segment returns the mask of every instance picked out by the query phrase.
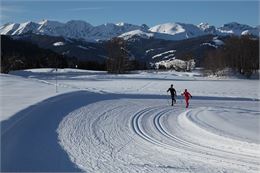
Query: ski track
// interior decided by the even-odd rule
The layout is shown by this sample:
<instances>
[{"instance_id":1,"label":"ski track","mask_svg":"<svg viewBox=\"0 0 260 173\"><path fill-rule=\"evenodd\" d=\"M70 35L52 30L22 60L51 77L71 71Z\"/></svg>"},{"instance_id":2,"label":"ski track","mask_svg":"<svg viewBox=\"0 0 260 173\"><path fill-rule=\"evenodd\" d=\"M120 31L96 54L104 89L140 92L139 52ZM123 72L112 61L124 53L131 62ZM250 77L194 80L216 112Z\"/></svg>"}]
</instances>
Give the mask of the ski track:
<instances>
[{"instance_id":1,"label":"ski track","mask_svg":"<svg viewBox=\"0 0 260 173\"><path fill-rule=\"evenodd\" d=\"M219 173L254 173L259 172L260 162L260 139L256 139L257 132L251 132L255 127L240 131L236 125L241 125L240 122L233 122L232 117L239 116L238 121L245 120L248 116L249 122L243 123L247 125L254 120L259 121L260 110L255 108L259 103L246 99L231 100L231 104L224 98L206 98L204 101L199 99L191 100L191 109L184 109L182 101L174 106L174 108L165 105L168 101L160 97L136 96L132 96L128 94L109 95L105 89L82 85L76 85L71 82L66 82L62 81L56 84L53 80L47 80L32 78L30 79L34 81L50 85L56 85L64 89L90 91L98 95L98 99L91 99L87 102L82 102L80 107L75 106L69 109L70 111L60 116L64 117L59 124L57 131L58 137L60 146L55 142L58 147L62 147L67 153L71 161L84 172L152 172L156 173L165 172L172 172L176 173L180 172ZM152 84L156 86L156 82L152 80L142 84L136 88L126 87L122 89L127 90L135 89L138 93L149 89ZM4 129L2 134L8 132L19 131L19 128L15 129L18 123L14 122L8 128ZM32 119L34 113L41 110L32 108L28 110L28 117ZM26 117L20 116L17 122L29 123ZM52 114L48 110L45 110L46 114ZM223 129L218 128L219 123L225 123L220 125ZM50 106L44 103L41 107ZM237 128L242 134L235 132ZM21 142L26 144L26 139ZM59 112L58 108L53 110ZM76 111L72 108L77 107Z\"/></svg>"},{"instance_id":2,"label":"ski track","mask_svg":"<svg viewBox=\"0 0 260 173\"><path fill-rule=\"evenodd\" d=\"M60 144L69 155L70 159L82 170L88 172L193 172L213 172L243 172L255 173L259 171L260 150L259 143L248 142L225 136L223 132L216 133L208 128L211 126L205 122L202 123L198 116L202 111L211 111L206 107L201 107L190 109L186 111L177 103L176 107L165 106L162 100L122 99L114 100L102 101L85 106L72 112L63 119L57 130Z\"/></svg>"}]
</instances>

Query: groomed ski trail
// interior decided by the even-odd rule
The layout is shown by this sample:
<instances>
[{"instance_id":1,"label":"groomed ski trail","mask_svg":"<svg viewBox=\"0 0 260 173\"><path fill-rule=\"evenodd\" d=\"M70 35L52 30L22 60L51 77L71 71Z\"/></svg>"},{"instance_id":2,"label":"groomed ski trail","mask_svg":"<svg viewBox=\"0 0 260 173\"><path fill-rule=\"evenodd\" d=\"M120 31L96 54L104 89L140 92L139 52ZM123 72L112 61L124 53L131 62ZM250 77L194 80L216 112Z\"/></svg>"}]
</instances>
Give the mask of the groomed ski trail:
<instances>
[{"instance_id":1,"label":"groomed ski trail","mask_svg":"<svg viewBox=\"0 0 260 173\"><path fill-rule=\"evenodd\" d=\"M81 169L88 172L202 172L253 172L258 172L260 155L259 150L259 144L247 142L226 136L224 132L220 133L214 132L209 128L210 124L202 124L196 116L201 112L206 111L211 112L207 107L200 107L185 111L183 105L177 104L174 108L164 105L165 100L159 99L143 99L122 99L102 101L85 106L71 113L62 120L57 131L59 135L60 144L69 155L71 160Z\"/></svg>"}]
</instances>

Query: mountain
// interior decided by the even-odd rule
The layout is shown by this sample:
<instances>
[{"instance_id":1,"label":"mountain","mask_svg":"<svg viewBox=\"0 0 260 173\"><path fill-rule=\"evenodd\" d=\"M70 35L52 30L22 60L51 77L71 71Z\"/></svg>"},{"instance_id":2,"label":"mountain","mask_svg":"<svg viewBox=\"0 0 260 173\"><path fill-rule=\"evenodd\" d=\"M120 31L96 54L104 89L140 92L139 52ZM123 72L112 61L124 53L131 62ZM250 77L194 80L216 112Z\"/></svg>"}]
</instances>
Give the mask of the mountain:
<instances>
[{"instance_id":1,"label":"mountain","mask_svg":"<svg viewBox=\"0 0 260 173\"><path fill-rule=\"evenodd\" d=\"M40 47L40 48L49 49L59 54L64 55L68 57L75 57L80 61L87 61L104 62L106 57L105 45L103 43L93 42L88 42L84 40L74 39L70 39L59 36L53 36L30 33L28 33L19 35L11 36L14 40L19 40L24 41L35 44L36 45Z\"/></svg>"},{"instance_id":2,"label":"mountain","mask_svg":"<svg viewBox=\"0 0 260 173\"><path fill-rule=\"evenodd\" d=\"M63 23L55 21L45 20L38 23L32 22L6 24L0 27L0 31L1 35L9 35L14 44L22 45L16 41L28 42L38 46L39 48L48 49L60 55L76 61L71 64L81 63L85 66L91 67L95 61L95 66L101 65L105 63L108 57L107 48L107 41L113 37L122 37L126 42L128 49L140 65L147 67L158 62L165 61L169 61L175 59L186 59L190 56L196 60L196 65L199 66L208 51L215 50L225 44L226 39L233 35L244 35L248 34L258 36L260 28L236 23L229 23L217 28L207 23L202 23L198 25L179 23L167 23L154 26L150 28L144 24L140 26L126 23L119 23L115 24L111 23L104 24L97 26L93 26L85 21L73 20ZM83 63L91 62L89 65ZM7 49L6 45L4 48Z\"/></svg>"},{"instance_id":3,"label":"mountain","mask_svg":"<svg viewBox=\"0 0 260 173\"><path fill-rule=\"evenodd\" d=\"M136 30L125 33L118 37L122 37L127 40L130 39L137 38L139 37L148 39L152 38L168 40L181 40L193 38L198 37L205 35L226 36L234 35L238 36L245 35L250 35L259 36L260 27L252 27L248 25L238 24L239 23L229 23L222 26L218 28L207 23L202 23L198 25L197 26L192 24L178 23L167 23L155 26L150 28L146 31Z\"/></svg>"},{"instance_id":4,"label":"mountain","mask_svg":"<svg viewBox=\"0 0 260 173\"><path fill-rule=\"evenodd\" d=\"M210 25L207 23L199 23L201 24L197 25L198 28L204 32L208 34L217 35L217 32L215 26Z\"/></svg>"},{"instance_id":5,"label":"mountain","mask_svg":"<svg viewBox=\"0 0 260 173\"><path fill-rule=\"evenodd\" d=\"M193 54L197 61L198 66L201 60L205 55L205 51L213 50L224 44L225 37L215 37L211 35L204 35L202 36L188 39L180 40L169 40L159 39L152 37L147 39L146 37L133 37L126 40L127 47L136 60L142 64L147 64L149 67L149 62L154 63L158 61L165 60L172 58L176 58L180 59L184 57L185 54L189 53ZM35 44L41 48L49 49L61 55L68 57L75 58L79 61L86 61L96 62L101 64L105 62L108 56L106 48L106 41L100 42L90 42L83 40L74 39L70 39L59 36L52 36L29 33L24 34L11 36L15 40L19 40L24 41ZM170 55L174 49L174 57ZM139 32L140 35L143 32ZM166 54L168 51L170 54ZM158 56L161 54L163 56Z\"/></svg>"},{"instance_id":6,"label":"mountain","mask_svg":"<svg viewBox=\"0 0 260 173\"><path fill-rule=\"evenodd\" d=\"M201 30L196 26L191 24L177 23L164 23L166 24L157 25L153 27L149 28L150 29L146 31L136 30L125 33L119 36L119 37L123 37L125 39L129 39L133 37L152 38L168 40L182 40L197 37L205 35L207 35L207 33Z\"/></svg>"},{"instance_id":7,"label":"mountain","mask_svg":"<svg viewBox=\"0 0 260 173\"><path fill-rule=\"evenodd\" d=\"M218 34L221 35L221 34L224 35L230 34L239 36L242 35L250 34L252 35L259 36L259 31L260 31L258 27L252 27L248 25L241 24L234 22L230 23L225 24L219 28L217 28Z\"/></svg>"},{"instance_id":8,"label":"mountain","mask_svg":"<svg viewBox=\"0 0 260 173\"><path fill-rule=\"evenodd\" d=\"M188 39L180 40L167 40L151 38L149 39L141 38L137 39L134 37L127 40L127 44L130 51L132 52L139 62L146 62L147 64L152 63L158 62L164 60L168 60L173 58L180 59L184 59L187 54L191 54L196 60L196 65L200 65L201 61L206 54L204 54L208 51L214 50L220 46L225 41L226 37L219 37L217 38L211 35L205 35L201 36Z\"/></svg>"},{"instance_id":9,"label":"mountain","mask_svg":"<svg viewBox=\"0 0 260 173\"><path fill-rule=\"evenodd\" d=\"M104 24L97 26L93 26L85 21L75 20L68 21L67 23L62 23L54 21L44 20L38 23L32 22L27 22L19 24L15 23L7 24L3 25L0 29L0 33L3 35L19 35L24 34L30 32L36 34L46 35L53 36L61 36L69 38L78 39L83 39L89 41L107 40L122 34L126 32L138 29L142 30L146 30L149 28L145 25L141 25L141 26L124 23L115 24L111 23Z\"/></svg>"},{"instance_id":10,"label":"mountain","mask_svg":"<svg viewBox=\"0 0 260 173\"><path fill-rule=\"evenodd\" d=\"M6 73L7 73L11 70L27 69L32 68L46 68L61 67L59 68L67 67L69 61L65 59L67 58L53 51L46 49L41 48L34 44L26 41L19 40L15 40L13 39L9 36L2 35L1 38L1 72Z\"/></svg>"},{"instance_id":11,"label":"mountain","mask_svg":"<svg viewBox=\"0 0 260 173\"><path fill-rule=\"evenodd\" d=\"M206 35L206 33L202 31L196 26L192 24L176 23L164 23L166 24L157 25L149 29L149 31L156 33L161 33L165 34L174 35L175 36L175 40L180 40L197 37L199 36Z\"/></svg>"},{"instance_id":12,"label":"mountain","mask_svg":"<svg viewBox=\"0 0 260 173\"><path fill-rule=\"evenodd\" d=\"M14 23L9 23L4 25L0 27L0 35L19 35L27 33L32 33L42 35L57 36L61 36L65 38L80 39L90 42L94 42L106 40L119 36L125 39L129 39L135 37L139 37L148 39L152 38L168 40L180 40L192 38L210 34L218 36L235 35L244 35L249 34L259 36L260 27L252 27L248 25L241 24L233 22L229 23L217 28L206 23L202 23L198 25L188 24L178 22L174 23L166 23L154 26L150 28L144 24L140 26L121 22L117 24L110 23L94 26L84 21L78 20L72 20L65 23L58 22L56 21L44 20L37 23L36 22Z\"/></svg>"}]
</instances>

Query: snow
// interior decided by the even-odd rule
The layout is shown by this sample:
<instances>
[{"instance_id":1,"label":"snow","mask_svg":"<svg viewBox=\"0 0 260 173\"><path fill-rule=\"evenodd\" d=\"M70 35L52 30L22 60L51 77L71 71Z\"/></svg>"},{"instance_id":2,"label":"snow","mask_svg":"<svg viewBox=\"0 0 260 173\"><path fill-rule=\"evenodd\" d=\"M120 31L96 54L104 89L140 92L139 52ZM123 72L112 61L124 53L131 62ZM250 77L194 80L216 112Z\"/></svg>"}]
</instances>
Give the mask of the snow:
<instances>
[{"instance_id":1,"label":"snow","mask_svg":"<svg viewBox=\"0 0 260 173\"><path fill-rule=\"evenodd\" d=\"M150 33L139 30L133 30L135 31L130 31L123 34L118 37L120 37L125 38L123 39L127 40L134 37L134 36L138 36L142 38L148 39L153 37L155 35L152 33Z\"/></svg>"},{"instance_id":2,"label":"snow","mask_svg":"<svg viewBox=\"0 0 260 173\"><path fill-rule=\"evenodd\" d=\"M166 33L174 35L178 33L186 32L185 31L185 29L183 28L184 27L176 23L164 23L166 24L157 25L149 29L149 30L153 32Z\"/></svg>"},{"instance_id":3,"label":"snow","mask_svg":"<svg viewBox=\"0 0 260 173\"><path fill-rule=\"evenodd\" d=\"M154 51L156 49L149 49L144 52L147 54Z\"/></svg>"},{"instance_id":4,"label":"snow","mask_svg":"<svg viewBox=\"0 0 260 173\"><path fill-rule=\"evenodd\" d=\"M149 29L152 32L167 34L172 35L174 36L175 40L179 40L196 37L199 36L204 35L206 34L202 31L196 26L192 24L176 23L164 23L166 24L157 25Z\"/></svg>"},{"instance_id":5,"label":"snow","mask_svg":"<svg viewBox=\"0 0 260 173\"><path fill-rule=\"evenodd\" d=\"M217 38L219 37L214 37L213 40L214 43L218 46L224 45L224 42L221 40Z\"/></svg>"},{"instance_id":6,"label":"snow","mask_svg":"<svg viewBox=\"0 0 260 173\"><path fill-rule=\"evenodd\" d=\"M202 23L198 25L189 24L177 22L175 23L166 23L157 25L150 28L146 24L141 25L141 26L122 22L117 24L111 23L102 24L97 26L93 26L85 21L77 20L71 20L66 23L62 23L57 21L43 20L39 22L31 22L31 21L19 24L13 23L8 23L0 27L0 34L9 35L18 35L30 32L37 34L47 35L54 36L62 36L66 38L81 39L91 42L96 42L100 40L106 40L110 39L114 37L122 37L125 39L130 39L136 36L147 39L152 38L162 39L169 40L181 40L200 36L210 34L222 36L225 35L239 35L251 34L259 37L259 28L241 24L233 22L234 23L227 23L222 26L217 28L206 23Z\"/></svg>"},{"instance_id":7,"label":"snow","mask_svg":"<svg viewBox=\"0 0 260 173\"><path fill-rule=\"evenodd\" d=\"M179 59L175 59L175 57L170 59L159 61L154 63L155 69L161 69L159 68L164 67L166 69L172 69L182 71L187 71L185 70L189 71L195 68L195 62L194 60L184 61ZM165 59L169 57L171 57L171 55L169 55L162 59Z\"/></svg>"},{"instance_id":8,"label":"snow","mask_svg":"<svg viewBox=\"0 0 260 173\"><path fill-rule=\"evenodd\" d=\"M222 40L218 39L218 36L214 37L212 40L212 42L208 43L203 43L199 45L202 46L210 46L216 48L216 49L220 46L224 45L225 44Z\"/></svg>"},{"instance_id":9,"label":"snow","mask_svg":"<svg viewBox=\"0 0 260 173\"><path fill-rule=\"evenodd\" d=\"M218 28L217 27L217 32L218 30L220 36L222 34L227 35L236 35L238 36L247 34L251 34L255 36L258 36L259 38L259 30L260 32L259 28L255 27L252 27L248 25L236 23L237 22L232 22L230 23L224 24L224 25Z\"/></svg>"},{"instance_id":10,"label":"snow","mask_svg":"<svg viewBox=\"0 0 260 173\"><path fill-rule=\"evenodd\" d=\"M75 163L83 170L89 172L97 172L101 171L110 172L136 172L181 172L185 171L198 172L218 172L222 170L229 172L252 172L257 171L256 163L259 156L259 152L254 152L258 145L236 140L215 134L207 131L197 125L197 120L193 120L199 110L192 110L181 113L182 109L173 109L166 105L163 99L154 100L146 96L143 98L129 98L112 100L99 102L81 108L69 114L60 124L58 130L60 142ZM251 123L256 126L258 124L252 119ZM201 102L209 107L208 101ZM223 106L228 110L227 101ZM232 121L232 115L227 118ZM218 125L225 121L218 121ZM242 137L248 137L237 133Z\"/></svg>"},{"instance_id":11,"label":"snow","mask_svg":"<svg viewBox=\"0 0 260 173\"><path fill-rule=\"evenodd\" d=\"M204 22L201 23L198 25L197 26L204 31L210 28L210 25L207 23L202 23Z\"/></svg>"},{"instance_id":12,"label":"snow","mask_svg":"<svg viewBox=\"0 0 260 173\"><path fill-rule=\"evenodd\" d=\"M53 95L55 95L53 91L53 86L51 85L46 85L46 83L31 81L33 80L23 78L18 76L14 76L1 74L1 100L2 98L1 107L1 112L0 121L5 120L9 118L13 115L22 110L36 103L48 98ZM22 93L21 91L22 88Z\"/></svg>"},{"instance_id":13,"label":"snow","mask_svg":"<svg viewBox=\"0 0 260 173\"><path fill-rule=\"evenodd\" d=\"M43 20L39 22L39 26L40 25L37 30L38 30L39 33L53 36L59 36L59 33L57 32L62 32L62 30L58 28L61 28L65 26L65 24L59 22L47 20Z\"/></svg>"},{"instance_id":14,"label":"snow","mask_svg":"<svg viewBox=\"0 0 260 173\"><path fill-rule=\"evenodd\" d=\"M176 50L170 50L165 52L164 52L153 56L152 59L153 59L167 55L167 57L165 58L171 57L175 55L174 52L175 54Z\"/></svg>"},{"instance_id":15,"label":"snow","mask_svg":"<svg viewBox=\"0 0 260 173\"><path fill-rule=\"evenodd\" d=\"M1 34L5 35L9 35L10 34L19 28L19 24L13 23L12 24L8 24L3 26L2 28L1 26L1 32L2 30Z\"/></svg>"},{"instance_id":16,"label":"snow","mask_svg":"<svg viewBox=\"0 0 260 173\"><path fill-rule=\"evenodd\" d=\"M53 43L53 46L64 46L66 44L63 42L57 42Z\"/></svg>"},{"instance_id":17,"label":"snow","mask_svg":"<svg viewBox=\"0 0 260 173\"><path fill-rule=\"evenodd\" d=\"M215 45L210 43L203 43L199 46L211 46L212 47L217 48L219 47Z\"/></svg>"},{"instance_id":18,"label":"snow","mask_svg":"<svg viewBox=\"0 0 260 173\"><path fill-rule=\"evenodd\" d=\"M216 32L216 27L208 24L209 23L201 23L198 25L196 26L201 30L206 33L215 35L219 33Z\"/></svg>"},{"instance_id":19,"label":"snow","mask_svg":"<svg viewBox=\"0 0 260 173\"><path fill-rule=\"evenodd\" d=\"M120 25L110 23L97 26L93 26L85 21L77 20L71 20L66 23L56 22L58 21L43 20L39 22L31 22L31 21L19 24L7 24L2 26L0 30L0 34L14 35L18 35L30 32L37 34L40 34L54 36L62 36L66 38L83 39L87 41L91 41L104 40L110 39L113 37L118 36L126 32L139 29L141 30L145 27L136 25L124 23Z\"/></svg>"},{"instance_id":20,"label":"snow","mask_svg":"<svg viewBox=\"0 0 260 173\"><path fill-rule=\"evenodd\" d=\"M26 33L32 31L30 32L35 32L39 26L39 24L29 21L28 22L22 23L19 25L18 29L17 29L10 35L17 35Z\"/></svg>"},{"instance_id":21,"label":"snow","mask_svg":"<svg viewBox=\"0 0 260 173\"><path fill-rule=\"evenodd\" d=\"M259 80L250 80L230 78L225 79L207 78L202 76L199 70L192 72L181 72L167 71L163 72L143 71L137 71L132 74L112 75L102 71L91 71L75 69L47 69L29 69L0 75L1 121L1 161L2 171L45 172L74 172L78 171L91 172L187 172L213 173L218 172L254 173L259 172L260 146L259 129L260 116L259 103L260 97L259 93L260 85ZM169 106L169 96L166 91L172 82L177 91L177 104L173 107ZM190 108L186 109L180 94L186 87L193 96L190 102ZM58 80L57 85L58 93L56 93L56 75Z\"/></svg>"}]
</instances>

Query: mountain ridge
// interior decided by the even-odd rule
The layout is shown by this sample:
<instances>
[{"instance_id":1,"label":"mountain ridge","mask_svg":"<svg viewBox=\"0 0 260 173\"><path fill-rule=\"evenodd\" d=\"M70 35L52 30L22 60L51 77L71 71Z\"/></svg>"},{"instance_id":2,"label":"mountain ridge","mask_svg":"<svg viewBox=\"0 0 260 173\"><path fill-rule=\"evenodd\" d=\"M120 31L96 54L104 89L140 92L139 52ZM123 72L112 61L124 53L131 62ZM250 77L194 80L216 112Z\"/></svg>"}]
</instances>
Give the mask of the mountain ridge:
<instances>
[{"instance_id":1,"label":"mountain ridge","mask_svg":"<svg viewBox=\"0 0 260 173\"><path fill-rule=\"evenodd\" d=\"M9 23L5 24L0 27L0 34L5 35L20 35L29 32L36 34L46 35L53 36L61 36L66 38L81 39L91 42L95 42L99 41L108 40L114 37L121 37L125 39L131 38L135 36L140 36L144 38L158 38L168 40L181 40L210 34L219 36L234 35L238 36L250 34L259 37L259 33L260 29L258 26L254 27L244 24L240 24L236 22L232 22L225 24L218 28L214 26L207 23L202 23L198 25L191 24L178 22L171 22L157 25L149 27L145 24L141 25L137 25L123 22L115 24L113 23L108 23L94 26L87 22L82 20L71 20L65 23L49 20L43 20L37 23L30 21L22 23Z\"/></svg>"}]
</instances>

